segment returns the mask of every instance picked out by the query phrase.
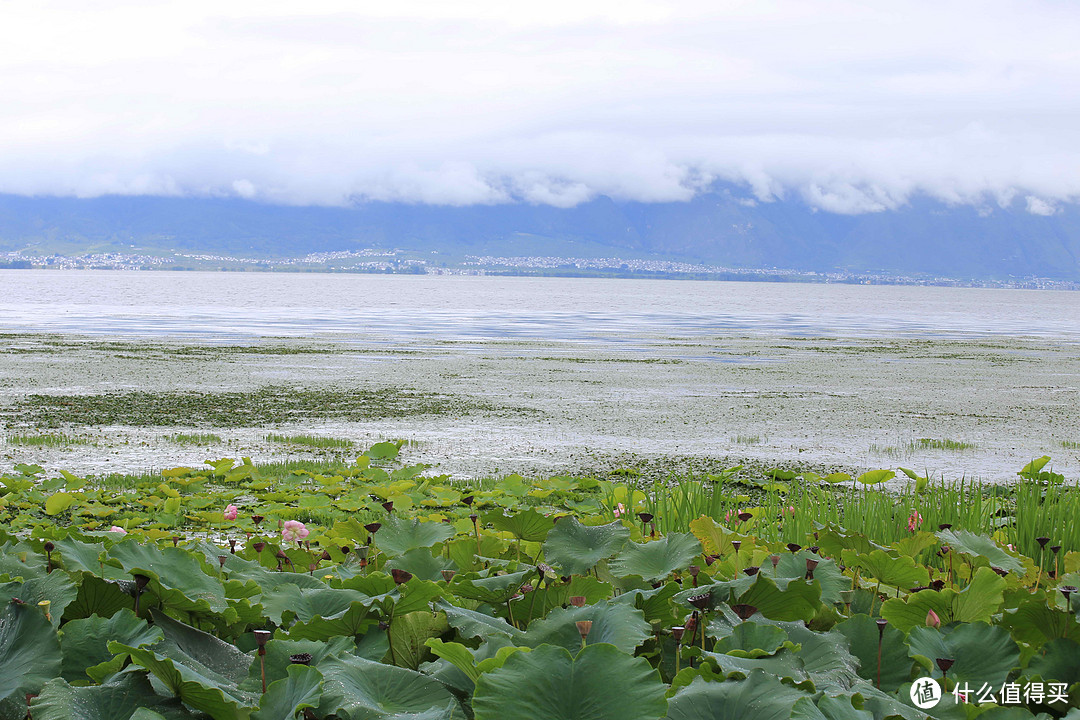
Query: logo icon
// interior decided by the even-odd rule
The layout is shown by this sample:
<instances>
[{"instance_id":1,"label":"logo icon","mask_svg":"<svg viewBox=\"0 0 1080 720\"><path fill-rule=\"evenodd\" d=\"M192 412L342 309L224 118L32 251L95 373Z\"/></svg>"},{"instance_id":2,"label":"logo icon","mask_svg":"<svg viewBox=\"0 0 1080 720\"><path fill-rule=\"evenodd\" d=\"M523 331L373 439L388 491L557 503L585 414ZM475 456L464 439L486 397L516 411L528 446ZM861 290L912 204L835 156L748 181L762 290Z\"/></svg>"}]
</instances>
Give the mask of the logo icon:
<instances>
[{"instance_id":1,"label":"logo icon","mask_svg":"<svg viewBox=\"0 0 1080 720\"><path fill-rule=\"evenodd\" d=\"M942 697L941 689L935 681L928 677L924 677L917 680L912 684L909 692L911 700L917 708L925 710L936 707L939 703Z\"/></svg>"}]
</instances>

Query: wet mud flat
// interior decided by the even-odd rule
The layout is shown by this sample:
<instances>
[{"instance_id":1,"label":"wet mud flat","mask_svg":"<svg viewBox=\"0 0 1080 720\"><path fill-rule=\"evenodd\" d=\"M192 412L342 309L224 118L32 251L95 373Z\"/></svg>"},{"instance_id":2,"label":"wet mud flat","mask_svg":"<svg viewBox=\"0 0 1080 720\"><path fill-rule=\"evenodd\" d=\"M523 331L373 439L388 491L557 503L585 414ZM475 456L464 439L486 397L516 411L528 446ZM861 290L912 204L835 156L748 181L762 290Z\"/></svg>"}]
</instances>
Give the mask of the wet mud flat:
<instances>
[{"instance_id":1,"label":"wet mud flat","mask_svg":"<svg viewBox=\"0 0 1080 720\"><path fill-rule=\"evenodd\" d=\"M650 336L589 343L499 339L458 341L334 336L307 340L270 338L229 344L52 335L0 335L0 461L31 462L79 473L132 472L248 455L257 461L349 455L350 447L321 448L271 439L267 436L314 435L363 445L392 437L411 440L404 459L435 464L441 471L460 477L577 472L616 465L639 465L659 474L749 461L758 466L852 470L902 466L951 478L1008 481L1031 458L1051 454L1055 469L1075 479L1080 471L1080 345L1043 339L919 337L839 338L729 334L706 337ZM177 442L177 435L206 435L207 442ZM58 438L54 444L32 444L42 434Z\"/></svg>"}]
</instances>

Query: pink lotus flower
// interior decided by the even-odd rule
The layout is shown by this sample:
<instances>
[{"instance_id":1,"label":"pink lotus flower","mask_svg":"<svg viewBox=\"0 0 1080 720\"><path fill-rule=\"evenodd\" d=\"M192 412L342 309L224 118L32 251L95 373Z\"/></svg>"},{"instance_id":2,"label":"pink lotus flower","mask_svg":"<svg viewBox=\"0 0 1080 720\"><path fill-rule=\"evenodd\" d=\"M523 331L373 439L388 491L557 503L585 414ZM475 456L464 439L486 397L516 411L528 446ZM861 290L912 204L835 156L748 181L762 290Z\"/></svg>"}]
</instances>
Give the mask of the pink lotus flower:
<instances>
[{"instance_id":1,"label":"pink lotus flower","mask_svg":"<svg viewBox=\"0 0 1080 720\"><path fill-rule=\"evenodd\" d=\"M917 511L913 511L908 519L907 526L908 530L914 532L923 522L923 517Z\"/></svg>"},{"instance_id":2,"label":"pink lotus flower","mask_svg":"<svg viewBox=\"0 0 1080 720\"><path fill-rule=\"evenodd\" d=\"M940 628L941 621L938 615L931 609L927 613L925 624L929 627Z\"/></svg>"},{"instance_id":3,"label":"pink lotus flower","mask_svg":"<svg viewBox=\"0 0 1080 720\"><path fill-rule=\"evenodd\" d=\"M234 504L229 504L226 508L223 514L225 520L232 521L236 520L238 515L238 509Z\"/></svg>"},{"instance_id":4,"label":"pink lotus flower","mask_svg":"<svg viewBox=\"0 0 1080 720\"><path fill-rule=\"evenodd\" d=\"M115 525L110 528L109 532L118 533L122 535L127 534L127 531L123 528Z\"/></svg>"},{"instance_id":5,"label":"pink lotus flower","mask_svg":"<svg viewBox=\"0 0 1080 720\"><path fill-rule=\"evenodd\" d=\"M793 516L795 515L796 511L794 507L795 506L789 506L783 510L783 514L789 514Z\"/></svg>"},{"instance_id":6,"label":"pink lotus flower","mask_svg":"<svg viewBox=\"0 0 1080 720\"><path fill-rule=\"evenodd\" d=\"M618 503L616 507L613 511L614 518L618 518L626 512L626 509L623 503Z\"/></svg>"},{"instance_id":7,"label":"pink lotus flower","mask_svg":"<svg viewBox=\"0 0 1080 720\"><path fill-rule=\"evenodd\" d=\"M287 541L299 541L307 537L310 532L302 522L294 520L284 521L282 533L283 540Z\"/></svg>"}]
</instances>

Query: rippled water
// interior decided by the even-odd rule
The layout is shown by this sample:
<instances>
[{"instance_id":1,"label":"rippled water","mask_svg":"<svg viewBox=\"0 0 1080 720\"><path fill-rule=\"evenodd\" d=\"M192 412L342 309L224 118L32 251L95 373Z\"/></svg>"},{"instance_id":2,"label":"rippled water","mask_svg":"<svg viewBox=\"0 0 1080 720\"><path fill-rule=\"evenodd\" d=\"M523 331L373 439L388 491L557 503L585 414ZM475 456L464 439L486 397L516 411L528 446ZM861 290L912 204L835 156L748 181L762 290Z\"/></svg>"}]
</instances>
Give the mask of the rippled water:
<instances>
[{"instance_id":1,"label":"rippled water","mask_svg":"<svg viewBox=\"0 0 1080 720\"><path fill-rule=\"evenodd\" d=\"M271 336L347 338L356 342L391 342L401 340L477 341L522 338L613 344L737 334L869 337L908 335L926 337L1031 336L1080 341L1080 293L1041 291L892 286L494 277L254 273L65 271L0 271L0 330L7 332L46 332L135 337L173 336L212 343Z\"/></svg>"}]
</instances>

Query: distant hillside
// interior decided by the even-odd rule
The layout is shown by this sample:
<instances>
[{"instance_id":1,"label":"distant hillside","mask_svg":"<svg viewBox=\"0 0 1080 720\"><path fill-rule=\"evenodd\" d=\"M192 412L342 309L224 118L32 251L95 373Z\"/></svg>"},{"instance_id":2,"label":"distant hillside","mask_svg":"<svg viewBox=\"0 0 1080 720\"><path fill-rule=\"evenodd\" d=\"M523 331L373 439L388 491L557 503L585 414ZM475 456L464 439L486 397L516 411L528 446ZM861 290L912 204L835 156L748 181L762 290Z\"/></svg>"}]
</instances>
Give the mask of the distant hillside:
<instances>
[{"instance_id":1,"label":"distant hillside","mask_svg":"<svg viewBox=\"0 0 1080 720\"><path fill-rule=\"evenodd\" d=\"M1001 280L1029 276L1080 281L1080 209L1070 205L1049 216L1029 214L1019 199L1010 208L950 206L922 198L899 210L858 215L839 215L817 210L795 200L753 204L734 188L723 188L685 203L622 203L604 197L569 209L521 204L460 207L367 203L348 208L270 206L237 199L133 197L72 198L0 196L0 252L28 248L41 252L73 254L137 248L166 251L217 253L265 258L302 256L308 253L376 247L441 252L452 258L468 255L547 256L661 258L744 268L775 267L800 270L887 273Z\"/></svg>"}]
</instances>

